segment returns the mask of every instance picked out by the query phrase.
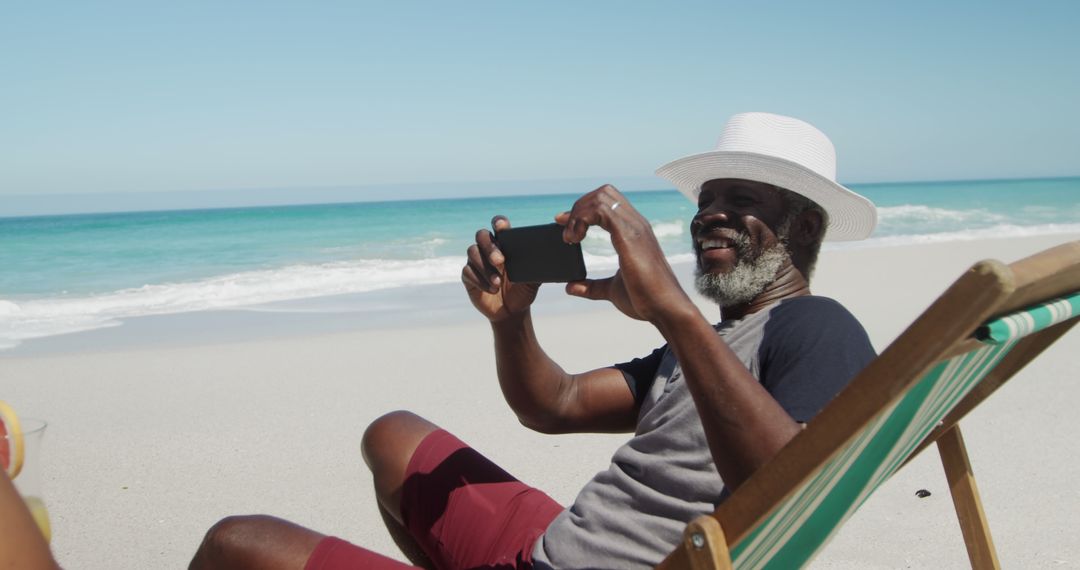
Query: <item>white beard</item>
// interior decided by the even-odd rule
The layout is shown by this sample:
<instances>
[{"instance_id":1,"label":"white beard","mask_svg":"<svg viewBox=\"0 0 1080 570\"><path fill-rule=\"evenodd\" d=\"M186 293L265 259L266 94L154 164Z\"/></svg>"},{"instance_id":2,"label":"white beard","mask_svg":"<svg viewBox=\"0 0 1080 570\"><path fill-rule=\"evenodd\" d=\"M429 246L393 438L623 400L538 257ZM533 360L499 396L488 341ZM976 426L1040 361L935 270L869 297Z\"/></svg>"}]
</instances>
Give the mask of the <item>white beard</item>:
<instances>
[{"instance_id":1,"label":"white beard","mask_svg":"<svg viewBox=\"0 0 1080 570\"><path fill-rule=\"evenodd\" d=\"M791 259L782 236L780 242L763 251L755 257L752 255L749 237L741 233L735 237L737 260L735 268L725 274L718 274L703 273L699 261L695 276L695 283L698 293L718 303L722 309L748 302L762 293L770 283L774 281L779 270Z\"/></svg>"}]
</instances>

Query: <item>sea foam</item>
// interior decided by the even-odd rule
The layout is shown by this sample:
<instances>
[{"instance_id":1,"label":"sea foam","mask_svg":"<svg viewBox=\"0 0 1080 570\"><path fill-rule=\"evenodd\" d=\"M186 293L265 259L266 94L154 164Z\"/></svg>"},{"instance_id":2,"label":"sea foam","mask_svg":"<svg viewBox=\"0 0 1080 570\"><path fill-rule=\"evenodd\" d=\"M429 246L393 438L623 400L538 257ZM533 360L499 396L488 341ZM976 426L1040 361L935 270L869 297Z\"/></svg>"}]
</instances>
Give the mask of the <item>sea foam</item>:
<instances>
[{"instance_id":1,"label":"sea foam","mask_svg":"<svg viewBox=\"0 0 1080 570\"><path fill-rule=\"evenodd\" d=\"M350 293L359 293L420 284L448 283L459 279L462 265L461 257L442 257L422 260L364 260L313 265L296 265L275 269L240 272L196 281L148 285L97 295L43 298L21 301L0 299L0 348L10 348L23 340L94 329L119 324L122 319L141 316L241 307L281 301Z\"/></svg>"},{"instance_id":2,"label":"sea foam","mask_svg":"<svg viewBox=\"0 0 1080 570\"><path fill-rule=\"evenodd\" d=\"M914 221L925 223L945 223L1000 222L1006 219L1004 215L992 213L984 209L960 210L933 207L924 205L902 205L896 206L878 207L879 222L886 224L902 224Z\"/></svg>"},{"instance_id":3,"label":"sea foam","mask_svg":"<svg viewBox=\"0 0 1080 570\"><path fill-rule=\"evenodd\" d=\"M280 267L233 272L212 277L168 281L98 293L48 293L31 296L10 293L0 300L0 348L12 347L24 340L118 325L126 318L195 311L252 308L275 302L459 281L464 256L448 252L464 252L467 240L449 239L437 233L379 242L354 241L320 247L311 262L286 264ZM826 243L825 249L865 248L1080 232L1080 223L1071 223L1070 207L1053 207L1033 203L1005 214L976 207L967 209L911 204L879 207L879 226L873 238L859 242ZM672 263L693 262L688 239L688 221L666 213L652 220L654 233ZM619 263L608 233L594 226L582 245L590 278L602 278L613 274ZM320 262L329 257L346 260ZM1061 221L1057 223L1039 223L1043 220ZM448 231L446 235L468 234Z\"/></svg>"},{"instance_id":4,"label":"sea foam","mask_svg":"<svg viewBox=\"0 0 1080 570\"><path fill-rule=\"evenodd\" d=\"M852 242L828 242L823 245L823 250L863 249L869 248L898 246L992 239L1002 239L1049 235L1080 233L1080 224L1047 224L1028 226L1008 224L998 224L990 227L952 231L941 231L932 233L891 235L869 238L865 240Z\"/></svg>"}]
</instances>

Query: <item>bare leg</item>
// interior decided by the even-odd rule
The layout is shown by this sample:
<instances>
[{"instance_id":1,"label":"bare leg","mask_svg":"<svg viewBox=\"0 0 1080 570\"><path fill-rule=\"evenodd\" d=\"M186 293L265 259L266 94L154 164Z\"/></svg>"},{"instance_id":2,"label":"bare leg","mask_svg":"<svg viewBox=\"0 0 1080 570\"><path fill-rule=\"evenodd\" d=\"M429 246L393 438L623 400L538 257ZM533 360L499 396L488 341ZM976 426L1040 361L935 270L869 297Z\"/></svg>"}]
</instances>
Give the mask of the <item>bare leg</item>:
<instances>
[{"instance_id":1,"label":"bare leg","mask_svg":"<svg viewBox=\"0 0 1080 570\"><path fill-rule=\"evenodd\" d=\"M284 520L263 515L229 517L220 521L209 530L189 566L189 570L235 569L266 569L301 570L324 535Z\"/></svg>"},{"instance_id":2,"label":"bare leg","mask_svg":"<svg viewBox=\"0 0 1080 570\"><path fill-rule=\"evenodd\" d=\"M439 429L436 425L410 412L396 411L387 414L375 420L365 431L362 442L363 456L373 475L376 496L380 504L391 517L399 523L403 522L400 506L401 502L401 492L409 462L420 443L429 434Z\"/></svg>"},{"instance_id":3,"label":"bare leg","mask_svg":"<svg viewBox=\"0 0 1080 570\"><path fill-rule=\"evenodd\" d=\"M397 521L380 505L379 510L382 520L393 540L399 549L406 557L410 562L416 566L429 570L435 569L435 565L408 531L402 524Z\"/></svg>"},{"instance_id":4,"label":"bare leg","mask_svg":"<svg viewBox=\"0 0 1080 570\"><path fill-rule=\"evenodd\" d=\"M364 434L362 446L364 458L372 472L377 499L383 509L385 523L395 541L413 563L429 567L434 563L441 566L476 568L502 567L521 557L530 533L543 529L563 508L548 497L526 485L449 434L424 451L429 456L416 457L421 443L440 429L434 424L409 412L393 412L374 421ZM403 504L410 509L407 514L414 531L405 531L401 509ZM421 543L430 556L431 563L413 554ZM406 476L409 465L415 458L420 471Z\"/></svg>"},{"instance_id":5,"label":"bare leg","mask_svg":"<svg viewBox=\"0 0 1080 570\"><path fill-rule=\"evenodd\" d=\"M373 422L365 432L362 443L363 456L373 475L375 490L383 522L394 541L402 552L412 563L425 568L433 568L433 564L404 526L400 508L402 487L409 462L421 441L429 434L439 429L436 425L410 412L398 411L384 415Z\"/></svg>"},{"instance_id":6,"label":"bare leg","mask_svg":"<svg viewBox=\"0 0 1080 570\"><path fill-rule=\"evenodd\" d=\"M319 533L284 520L264 515L227 517L209 530L190 565L189 570L228 568L233 569L303 569L312 552L325 536ZM421 441L439 427L412 413L399 411L387 414L374 421L365 432L362 445L364 459L372 471L377 498L384 521L394 540L409 559L424 567L431 567L431 563L402 525L401 491L409 461Z\"/></svg>"}]
</instances>

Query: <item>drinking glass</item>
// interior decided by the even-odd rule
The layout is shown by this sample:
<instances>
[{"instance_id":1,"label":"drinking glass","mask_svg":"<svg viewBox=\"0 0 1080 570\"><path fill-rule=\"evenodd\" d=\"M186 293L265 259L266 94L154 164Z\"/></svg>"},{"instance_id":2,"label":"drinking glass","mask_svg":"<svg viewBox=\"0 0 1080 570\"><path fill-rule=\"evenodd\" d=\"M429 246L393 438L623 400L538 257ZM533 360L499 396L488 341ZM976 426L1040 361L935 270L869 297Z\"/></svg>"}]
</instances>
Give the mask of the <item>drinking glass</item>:
<instances>
[{"instance_id":1,"label":"drinking glass","mask_svg":"<svg viewBox=\"0 0 1080 570\"><path fill-rule=\"evenodd\" d=\"M31 418L22 418L20 422L23 436L24 454L22 467L13 480L16 489L23 498L47 542L51 540L51 527L47 508L44 500L43 487L42 459L41 452L42 442L47 423L43 420Z\"/></svg>"}]
</instances>

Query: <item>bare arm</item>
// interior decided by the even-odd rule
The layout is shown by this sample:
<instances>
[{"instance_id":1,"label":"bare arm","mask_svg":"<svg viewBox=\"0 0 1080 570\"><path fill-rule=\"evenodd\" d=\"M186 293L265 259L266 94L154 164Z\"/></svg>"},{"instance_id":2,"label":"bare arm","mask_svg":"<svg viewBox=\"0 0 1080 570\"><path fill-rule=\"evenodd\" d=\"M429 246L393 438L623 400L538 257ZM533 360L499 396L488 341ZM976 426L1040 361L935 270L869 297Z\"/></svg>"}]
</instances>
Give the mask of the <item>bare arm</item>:
<instances>
[{"instance_id":1,"label":"bare arm","mask_svg":"<svg viewBox=\"0 0 1080 570\"><path fill-rule=\"evenodd\" d=\"M631 431L636 423L637 407L632 394L621 372L613 368L603 368L580 374L568 374L546 354L537 340L529 309L538 289L539 284L515 284L506 279L504 266L505 260L488 231L479 230L475 244L469 248L468 261L463 270L462 279L472 303L491 323L494 338L498 377L505 398L523 425L544 433L601 432ZM504 218L496 216L492 224L496 231L508 228L510 223Z\"/></svg>"},{"instance_id":2,"label":"bare arm","mask_svg":"<svg viewBox=\"0 0 1080 570\"><path fill-rule=\"evenodd\" d=\"M647 220L631 207L626 198L611 186L605 186L579 199L572 211L558 218L566 227L566 241L582 241L589 226L599 225L609 232L619 257L620 269L614 278L570 284L566 289L572 294L611 301L628 316L649 321L661 332L678 358L703 426L712 456L720 474L729 488L735 488L790 440L799 430L799 426L751 374L715 331L681 288L659 246Z\"/></svg>"},{"instance_id":3,"label":"bare arm","mask_svg":"<svg viewBox=\"0 0 1080 570\"><path fill-rule=\"evenodd\" d=\"M51 556L49 548L26 506L5 473L0 470L0 569L26 569L31 570L59 568Z\"/></svg>"},{"instance_id":4,"label":"bare arm","mask_svg":"<svg viewBox=\"0 0 1080 570\"><path fill-rule=\"evenodd\" d=\"M507 401L524 425L545 433L596 432L620 432L633 430L636 422L637 408L632 394L621 372L613 368L603 368L580 374L568 374L544 352L536 338L529 312L525 313L516 318L493 323L498 375L501 388Z\"/></svg>"},{"instance_id":5,"label":"bare arm","mask_svg":"<svg viewBox=\"0 0 1080 570\"><path fill-rule=\"evenodd\" d=\"M691 311L670 311L653 322L669 342L678 359L702 423L713 458L726 485L732 489L736 488L756 470L778 452L801 428L746 368L696 308Z\"/></svg>"}]
</instances>

